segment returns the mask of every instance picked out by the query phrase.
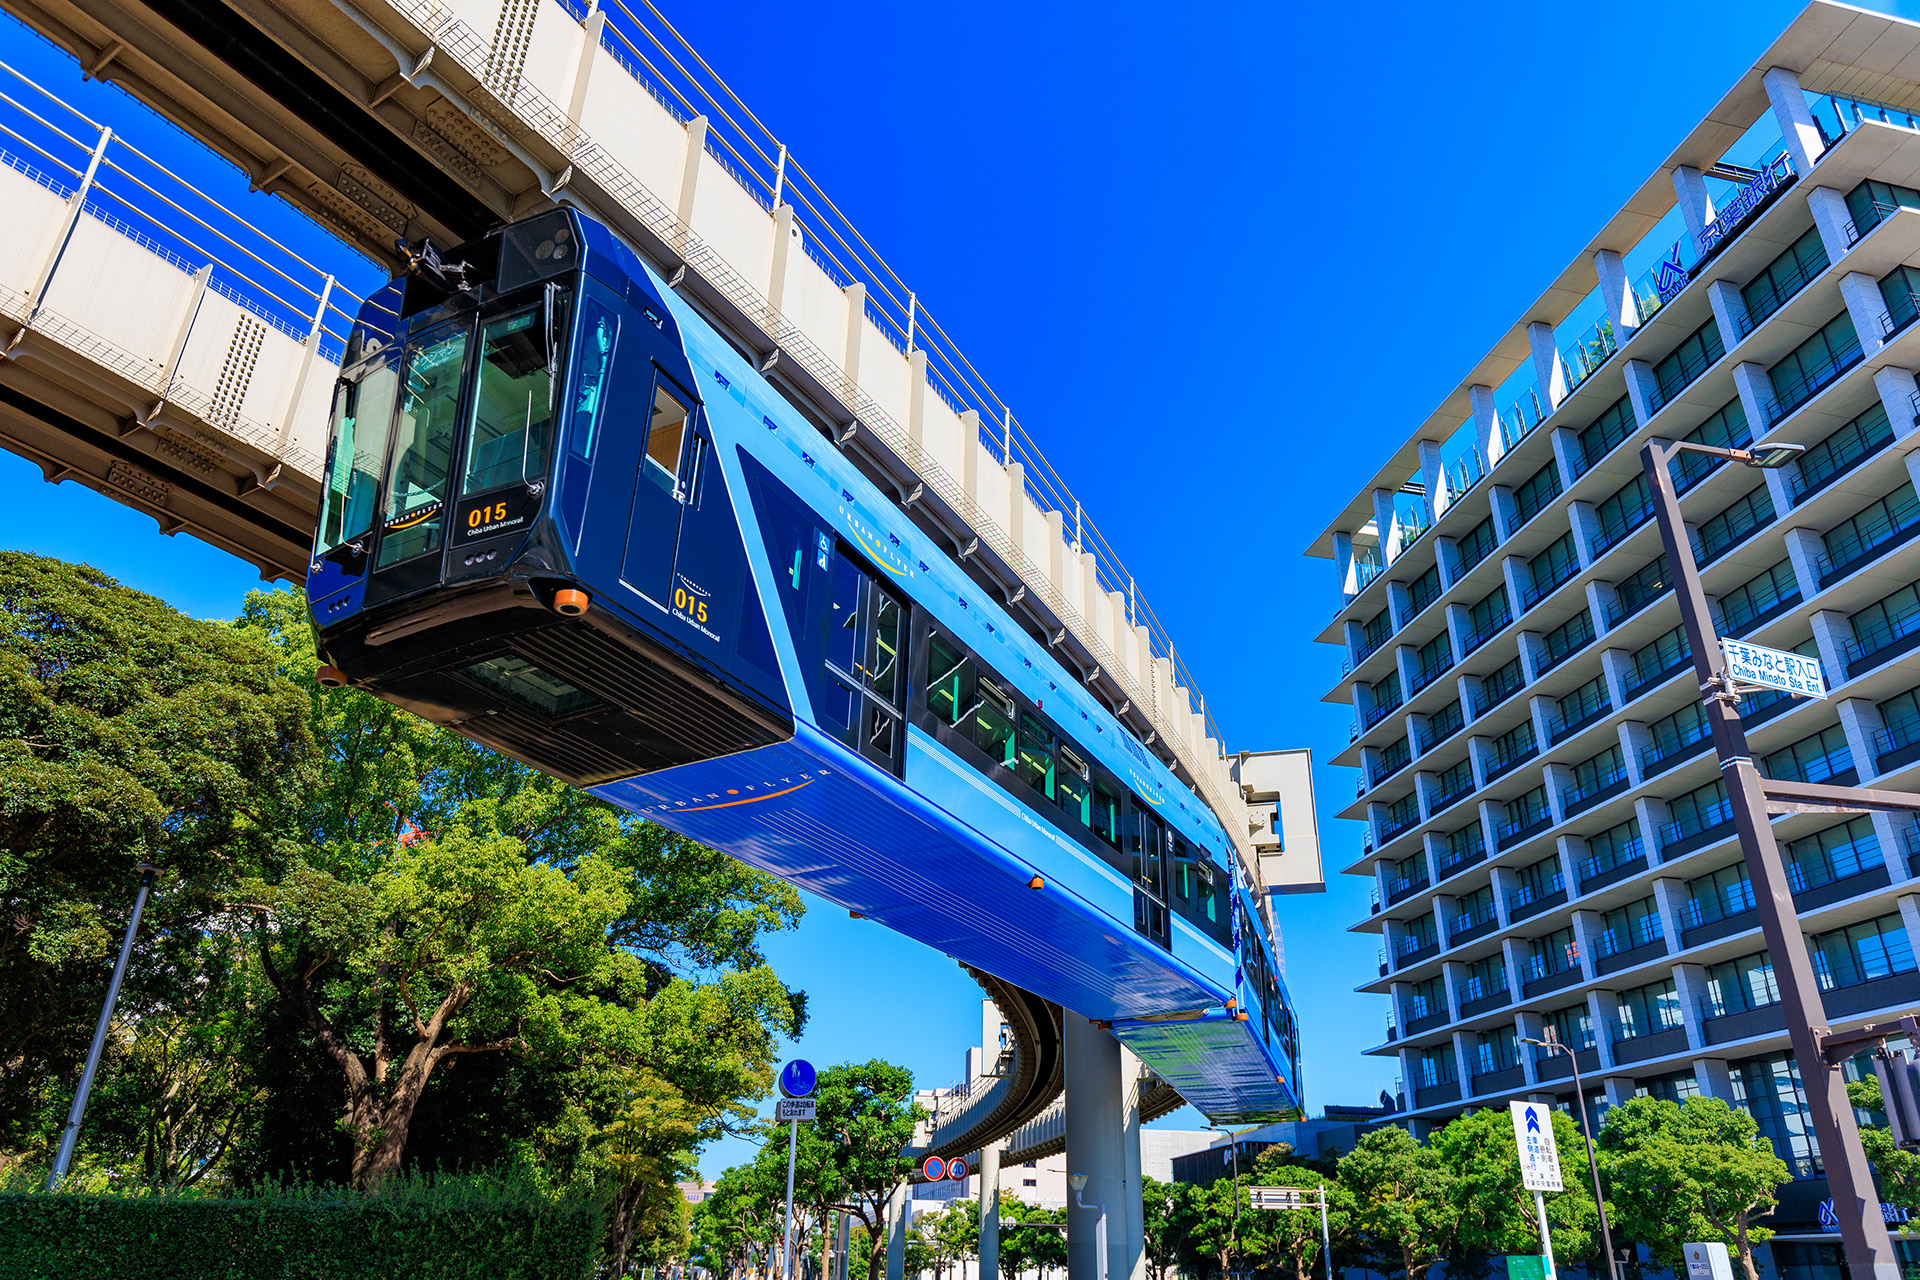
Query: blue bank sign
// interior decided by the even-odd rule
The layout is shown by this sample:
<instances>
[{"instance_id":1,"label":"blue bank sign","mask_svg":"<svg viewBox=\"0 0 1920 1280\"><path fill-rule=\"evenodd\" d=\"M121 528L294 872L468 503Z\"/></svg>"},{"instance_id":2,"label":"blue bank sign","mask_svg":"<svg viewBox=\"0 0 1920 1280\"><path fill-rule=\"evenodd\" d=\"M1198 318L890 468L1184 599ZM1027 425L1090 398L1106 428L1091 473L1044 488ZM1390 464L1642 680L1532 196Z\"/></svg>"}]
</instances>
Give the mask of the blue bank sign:
<instances>
[{"instance_id":1,"label":"blue bank sign","mask_svg":"<svg viewBox=\"0 0 1920 1280\"><path fill-rule=\"evenodd\" d=\"M1739 190L1728 203L1716 211L1716 218L1704 228L1697 237L1702 255L1710 254L1773 195L1795 176L1789 156L1783 154L1762 169Z\"/></svg>"}]
</instances>

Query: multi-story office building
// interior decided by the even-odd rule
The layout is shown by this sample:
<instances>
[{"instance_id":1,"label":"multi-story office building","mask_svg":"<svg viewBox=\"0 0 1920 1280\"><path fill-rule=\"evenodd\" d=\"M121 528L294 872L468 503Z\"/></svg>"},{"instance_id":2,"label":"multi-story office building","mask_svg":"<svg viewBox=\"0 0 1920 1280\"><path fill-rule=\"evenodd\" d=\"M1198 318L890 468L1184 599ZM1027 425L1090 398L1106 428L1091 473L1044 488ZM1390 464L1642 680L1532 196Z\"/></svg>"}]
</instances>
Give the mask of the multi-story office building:
<instances>
[{"instance_id":1,"label":"multi-story office building","mask_svg":"<svg viewBox=\"0 0 1920 1280\"><path fill-rule=\"evenodd\" d=\"M1640 465L1647 439L1802 442L1798 465L1770 472L1688 456L1675 481L1720 634L1820 657L1832 690L1827 700L1751 695L1740 706L1763 775L1920 791L1920 323L1920 25L1822 2L1809 6L1412 434L1310 549L1336 565L1338 606L1321 639L1345 647L1336 699L1354 703L1353 744L1336 762L1360 767L1357 801L1341 815L1367 822L1364 856L1346 871L1374 878L1373 911L1354 928L1384 935L1379 970L1359 989L1391 998L1380 1054L1400 1061L1404 1116L1417 1130L1516 1097L1572 1102L1567 1059L1538 1057L1521 1042L1552 1026L1577 1054L1596 1109L1638 1094L1719 1096L1749 1111L1800 1179L1781 1211L1786 1238L1818 1239L1818 1158ZM1920 1004L1920 839L1905 817L1797 813L1774 821L1832 1025L1855 1026Z\"/></svg>"}]
</instances>

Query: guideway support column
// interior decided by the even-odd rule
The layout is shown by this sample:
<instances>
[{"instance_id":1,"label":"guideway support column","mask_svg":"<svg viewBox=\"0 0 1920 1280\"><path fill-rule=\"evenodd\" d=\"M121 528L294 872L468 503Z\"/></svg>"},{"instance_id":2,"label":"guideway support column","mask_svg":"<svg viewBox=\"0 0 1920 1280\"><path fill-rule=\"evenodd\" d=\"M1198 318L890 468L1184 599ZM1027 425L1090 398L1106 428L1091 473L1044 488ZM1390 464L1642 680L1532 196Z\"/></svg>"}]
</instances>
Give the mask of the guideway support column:
<instances>
[{"instance_id":1,"label":"guideway support column","mask_svg":"<svg viewBox=\"0 0 1920 1280\"><path fill-rule=\"evenodd\" d=\"M999 1204L1000 1160L1004 1143L997 1141L983 1145L980 1161L980 1209L977 1248L979 1280L998 1280Z\"/></svg>"},{"instance_id":2,"label":"guideway support column","mask_svg":"<svg viewBox=\"0 0 1920 1280\"><path fill-rule=\"evenodd\" d=\"M887 1280L905 1280L905 1258L908 1230L910 1192L908 1184L904 1181L894 1189L890 1198L888 1212L888 1231L885 1258Z\"/></svg>"},{"instance_id":3,"label":"guideway support column","mask_svg":"<svg viewBox=\"0 0 1920 1280\"><path fill-rule=\"evenodd\" d=\"M1141 1252L1131 1224L1139 1221L1140 1188L1137 1171L1138 1122L1126 1123L1130 1097L1123 1078L1121 1045L1107 1032L1076 1013L1064 1016L1066 1155L1069 1174L1085 1174L1088 1180L1080 1198L1087 1207L1068 1201L1068 1280L1129 1280ZM1096 1231L1101 1212L1094 1205L1106 1206L1108 1276L1099 1276ZM1137 1149L1130 1162L1126 1148L1130 1139Z\"/></svg>"}]
</instances>

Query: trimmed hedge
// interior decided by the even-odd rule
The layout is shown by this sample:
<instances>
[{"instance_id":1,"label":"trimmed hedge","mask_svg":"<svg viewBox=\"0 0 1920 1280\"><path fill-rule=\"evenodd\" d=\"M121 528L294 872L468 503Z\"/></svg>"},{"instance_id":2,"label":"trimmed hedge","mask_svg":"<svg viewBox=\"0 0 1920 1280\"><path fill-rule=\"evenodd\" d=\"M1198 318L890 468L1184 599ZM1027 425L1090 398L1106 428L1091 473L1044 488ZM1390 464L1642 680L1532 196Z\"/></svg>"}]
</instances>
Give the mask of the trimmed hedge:
<instances>
[{"instance_id":1,"label":"trimmed hedge","mask_svg":"<svg viewBox=\"0 0 1920 1280\"><path fill-rule=\"evenodd\" d=\"M581 1198L551 1200L527 1188L487 1179L442 1178L433 1183L397 1178L378 1195L338 1189L275 1190L227 1197L20 1192L0 1193L0 1276L10 1280L444 1280L581 1280L592 1272L603 1226L602 1206Z\"/></svg>"}]
</instances>

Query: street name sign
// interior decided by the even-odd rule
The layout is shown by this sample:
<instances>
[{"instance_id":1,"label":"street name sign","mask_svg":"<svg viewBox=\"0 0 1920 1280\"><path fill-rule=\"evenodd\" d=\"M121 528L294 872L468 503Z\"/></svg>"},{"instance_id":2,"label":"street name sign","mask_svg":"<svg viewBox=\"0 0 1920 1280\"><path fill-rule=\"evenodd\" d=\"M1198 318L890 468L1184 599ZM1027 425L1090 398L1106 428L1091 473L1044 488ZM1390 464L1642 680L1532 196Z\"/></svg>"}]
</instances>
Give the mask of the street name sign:
<instances>
[{"instance_id":1,"label":"street name sign","mask_svg":"<svg viewBox=\"0 0 1920 1280\"><path fill-rule=\"evenodd\" d=\"M1289 1210L1320 1207L1321 1192L1317 1189L1302 1188L1253 1186L1248 1188L1252 1208L1258 1210Z\"/></svg>"},{"instance_id":2,"label":"street name sign","mask_svg":"<svg viewBox=\"0 0 1920 1280\"><path fill-rule=\"evenodd\" d=\"M784 1122L815 1121L817 1104L814 1098L783 1098L776 1100L775 1122Z\"/></svg>"},{"instance_id":3,"label":"street name sign","mask_svg":"<svg viewBox=\"0 0 1920 1280\"><path fill-rule=\"evenodd\" d=\"M1819 658L1764 647L1724 637L1720 641L1729 676L1738 684L1753 685L1816 698L1825 698L1828 692Z\"/></svg>"},{"instance_id":4,"label":"street name sign","mask_svg":"<svg viewBox=\"0 0 1920 1280\"><path fill-rule=\"evenodd\" d=\"M1561 1192L1564 1188L1551 1121L1551 1110L1544 1105L1516 1101L1509 1103L1517 1148L1523 1174L1523 1186L1528 1191Z\"/></svg>"}]
</instances>

